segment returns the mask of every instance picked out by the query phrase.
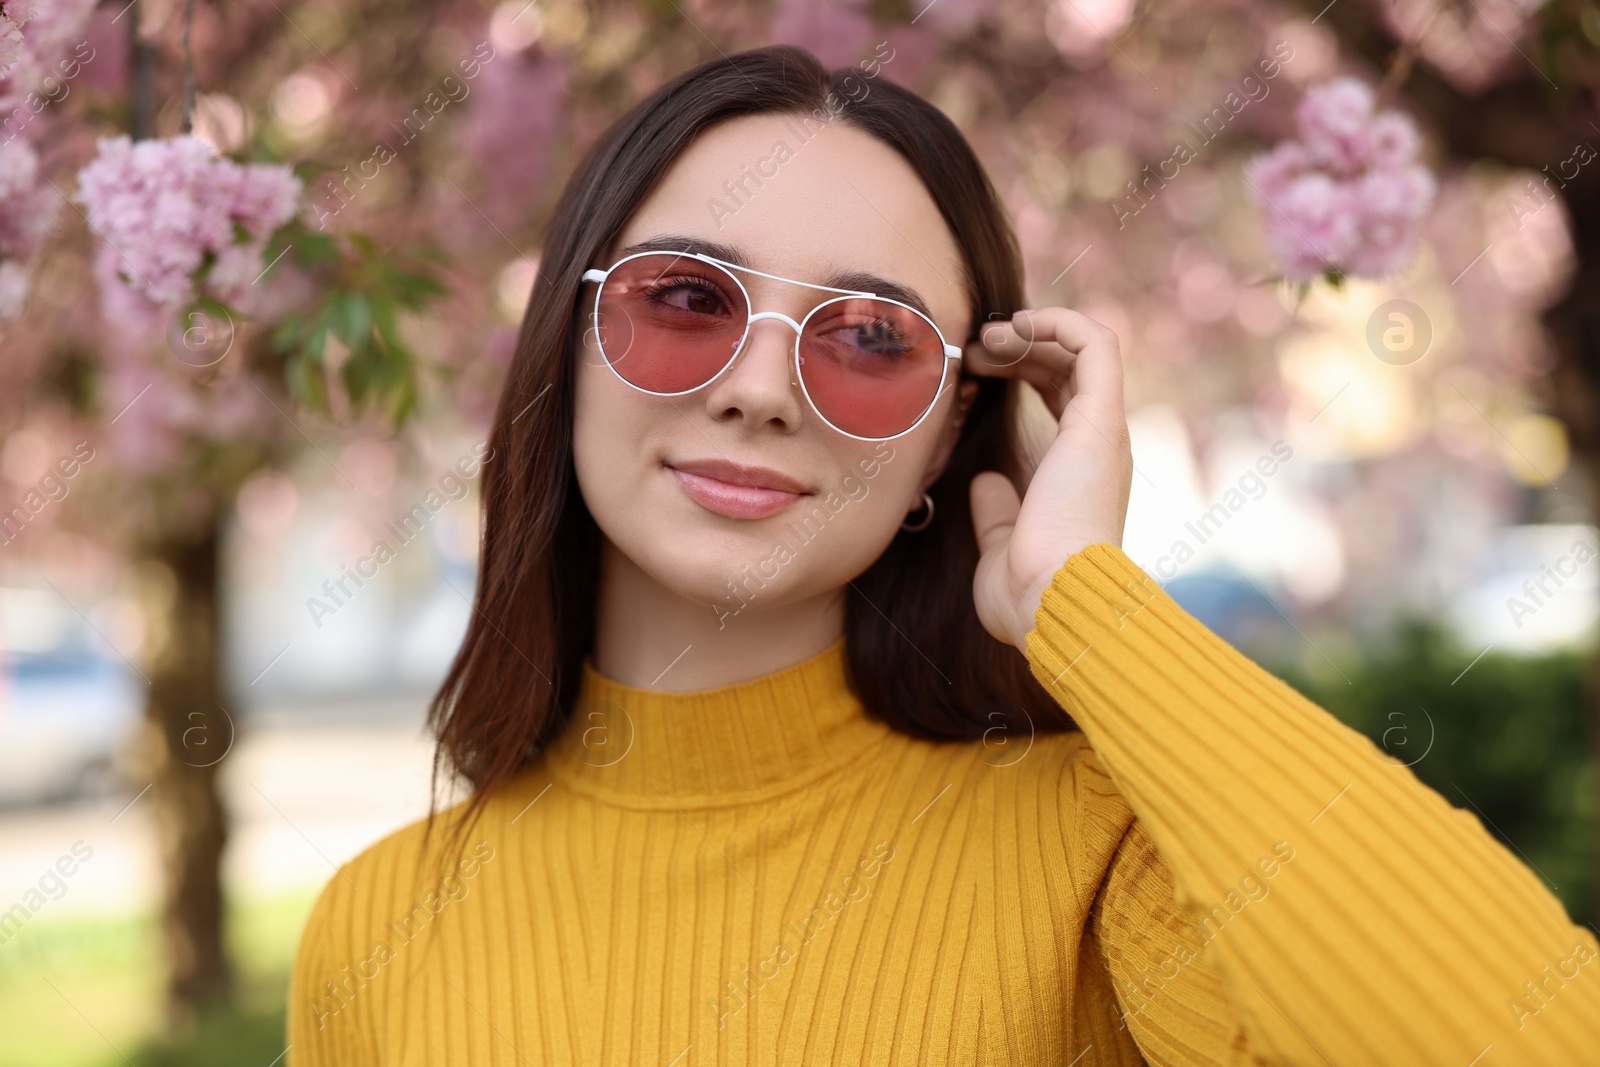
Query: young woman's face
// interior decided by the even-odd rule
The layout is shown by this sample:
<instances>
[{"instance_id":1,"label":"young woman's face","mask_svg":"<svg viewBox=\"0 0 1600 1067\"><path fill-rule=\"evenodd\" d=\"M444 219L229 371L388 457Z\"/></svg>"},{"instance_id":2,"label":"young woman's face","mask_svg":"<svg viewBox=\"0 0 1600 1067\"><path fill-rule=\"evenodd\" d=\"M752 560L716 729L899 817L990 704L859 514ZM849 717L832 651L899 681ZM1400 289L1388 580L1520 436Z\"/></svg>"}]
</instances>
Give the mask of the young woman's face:
<instances>
[{"instance_id":1,"label":"young woman's face","mask_svg":"<svg viewBox=\"0 0 1600 1067\"><path fill-rule=\"evenodd\" d=\"M575 466L581 492L601 531L640 569L681 596L728 611L774 607L838 588L871 565L907 520L924 517L921 494L942 468L957 434L956 419L977 388L951 371L932 411L912 432L886 442L857 441L822 422L794 380L795 331L779 319L754 321L732 366L706 386L680 396L649 396L620 380L605 364L593 328L584 331L576 382ZM587 265L605 270L629 247L659 239L690 238L726 248L708 254L791 280L883 293L871 275L916 294L948 343L962 346L970 326L962 263L955 240L914 171L891 147L848 125L802 126L797 117L764 115L732 119L707 130L687 149L625 227L604 261ZM804 489L802 493L768 495L761 515L733 500L726 485L682 470L712 461L766 469ZM752 312L779 311L797 322L831 294L734 270L750 297ZM592 282L583 287L582 312L587 326L595 290Z\"/></svg>"}]
</instances>

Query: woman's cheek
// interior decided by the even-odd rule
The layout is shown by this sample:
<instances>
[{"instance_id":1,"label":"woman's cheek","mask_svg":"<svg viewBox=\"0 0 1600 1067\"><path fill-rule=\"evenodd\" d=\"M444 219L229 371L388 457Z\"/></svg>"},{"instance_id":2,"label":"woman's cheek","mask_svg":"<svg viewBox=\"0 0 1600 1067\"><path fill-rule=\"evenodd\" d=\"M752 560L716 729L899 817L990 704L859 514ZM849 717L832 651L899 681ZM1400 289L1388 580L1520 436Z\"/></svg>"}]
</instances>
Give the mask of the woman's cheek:
<instances>
[{"instance_id":1,"label":"woman's cheek","mask_svg":"<svg viewBox=\"0 0 1600 1067\"><path fill-rule=\"evenodd\" d=\"M820 562L819 570L838 571L838 582L861 572L875 560L898 533L909 506L901 507L901 501L912 493L916 472L910 468L910 453L897 442L882 442L862 450L855 450L842 457L834 477L820 489L806 513L819 519L826 514L828 526L835 528L830 536L829 559Z\"/></svg>"}]
</instances>

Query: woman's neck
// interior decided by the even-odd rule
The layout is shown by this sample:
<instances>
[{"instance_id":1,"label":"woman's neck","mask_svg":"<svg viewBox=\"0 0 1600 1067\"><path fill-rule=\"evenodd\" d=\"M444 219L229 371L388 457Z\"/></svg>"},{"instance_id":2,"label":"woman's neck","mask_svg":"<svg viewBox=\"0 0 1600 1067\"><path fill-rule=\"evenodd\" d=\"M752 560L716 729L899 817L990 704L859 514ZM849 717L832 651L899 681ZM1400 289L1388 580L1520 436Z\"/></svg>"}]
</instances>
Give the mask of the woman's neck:
<instances>
[{"instance_id":1,"label":"woman's neck","mask_svg":"<svg viewBox=\"0 0 1600 1067\"><path fill-rule=\"evenodd\" d=\"M606 538L600 552L600 584L593 663L599 674L626 685L676 691L708 689L761 677L818 653L844 633L845 605L844 586L797 602L763 605L761 592L746 592L743 601L732 593L716 605L684 597L658 582Z\"/></svg>"}]
</instances>

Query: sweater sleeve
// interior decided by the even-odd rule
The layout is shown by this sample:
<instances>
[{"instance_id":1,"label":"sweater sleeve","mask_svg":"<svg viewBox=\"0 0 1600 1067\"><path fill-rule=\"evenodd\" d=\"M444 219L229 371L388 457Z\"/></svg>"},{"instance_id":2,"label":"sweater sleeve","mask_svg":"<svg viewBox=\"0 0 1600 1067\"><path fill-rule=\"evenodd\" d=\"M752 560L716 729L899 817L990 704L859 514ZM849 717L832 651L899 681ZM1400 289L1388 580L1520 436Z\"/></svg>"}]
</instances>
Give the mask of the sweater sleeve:
<instances>
[{"instance_id":1,"label":"sweater sleeve","mask_svg":"<svg viewBox=\"0 0 1600 1067\"><path fill-rule=\"evenodd\" d=\"M351 957L338 949L333 935L338 923L334 913L348 910L339 907L341 870L322 890L304 926L292 965L288 990L286 1067L352 1067L377 1062L364 1047L354 1019L344 1010L359 991L350 976L349 968L341 965Z\"/></svg>"},{"instance_id":2,"label":"sweater sleeve","mask_svg":"<svg viewBox=\"0 0 1600 1067\"><path fill-rule=\"evenodd\" d=\"M1486 832L1474 814L1453 807L1393 757L1239 653L1179 607L1117 547L1101 542L1072 555L1047 586L1024 644L1033 674L1075 719L1136 815L1107 876L1112 894L1095 920L1107 947L1166 939L1174 955L1188 955L1196 1008L1223 1048L1235 1023L1255 1059L1280 1064L1569 1064L1586 1062L1600 1046L1600 945L1527 868ZM1154 1062L1252 1062L1248 1059L1174 1055L1149 1028L1130 1023L1136 1040ZM1117 981L1124 1013L1142 1010L1142 994ZM1212 968L1220 989L1202 990ZM1152 851L1166 870L1151 873Z\"/></svg>"},{"instance_id":3,"label":"sweater sleeve","mask_svg":"<svg viewBox=\"0 0 1600 1067\"><path fill-rule=\"evenodd\" d=\"M1208 948L1208 929L1178 900L1170 871L1140 821L1131 821L1097 894L1086 931L1109 976L1116 1001L1115 1019L1131 1034L1147 1062L1162 1067L1173 1063L1254 1067L1262 1063L1251 1052Z\"/></svg>"}]
</instances>

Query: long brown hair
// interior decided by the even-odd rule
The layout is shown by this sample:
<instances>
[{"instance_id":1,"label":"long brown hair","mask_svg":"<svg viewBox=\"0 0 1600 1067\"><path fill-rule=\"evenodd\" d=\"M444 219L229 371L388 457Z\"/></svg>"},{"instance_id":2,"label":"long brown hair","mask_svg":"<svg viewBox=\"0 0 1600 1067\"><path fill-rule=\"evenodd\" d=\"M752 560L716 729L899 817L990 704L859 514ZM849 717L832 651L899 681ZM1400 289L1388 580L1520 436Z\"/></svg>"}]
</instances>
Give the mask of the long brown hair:
<instances>
[{"instance_id":1,"label":"long brown hair","mask_svg":"<svg viewBox=\"0 0 1600 1067\"><path fill-rule=\"evenodd\" d=\"M871 134L899 152L917 172L953 234L965 263L972 327L1016 311L1023 297L1022 270L1014 233L994 188L962 134L940 111L910 91L880 79L864 94L861 72L849 67L829 72L811 53L791 46L770 46L706 62L661 86L608 129L583 159L557 204L491 433L492 456L483 479L485 517L474 608L464 641L430 709L429 720L438 737L433 776L445 767L473 787L468 817L566 725L595 632L601 534L580 495L573 466L574 364L582 316L577 307L581 274L603 252L696 136L721 120L756 113L823 115ZM1002 727L1011 736L1073 729L1073 722L1033 678L1021 653L986 633L973 608L972 583L978 554L969 509L968 484L979 471L1000 470L1022 488L1028 476L1016 436L1017 382L979 376L977 395L946 469L929 490L937 518L925 531L899 533L869 569L851 583L846 610L847 661L852 687L868 714L906 733L933 739L973 739Z\"/></svg>"}]
</instances>

